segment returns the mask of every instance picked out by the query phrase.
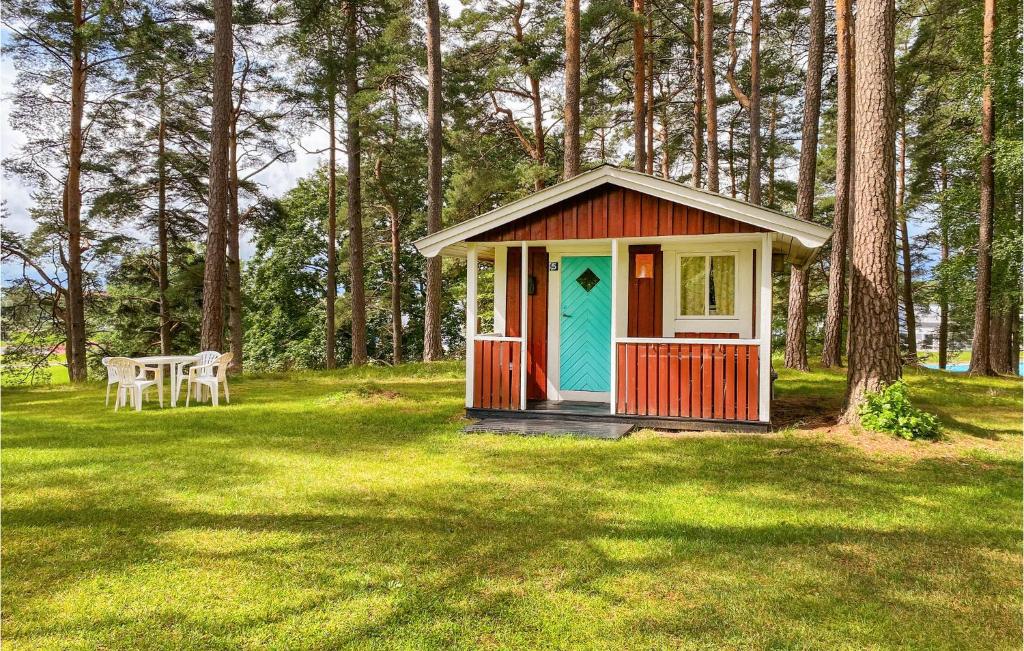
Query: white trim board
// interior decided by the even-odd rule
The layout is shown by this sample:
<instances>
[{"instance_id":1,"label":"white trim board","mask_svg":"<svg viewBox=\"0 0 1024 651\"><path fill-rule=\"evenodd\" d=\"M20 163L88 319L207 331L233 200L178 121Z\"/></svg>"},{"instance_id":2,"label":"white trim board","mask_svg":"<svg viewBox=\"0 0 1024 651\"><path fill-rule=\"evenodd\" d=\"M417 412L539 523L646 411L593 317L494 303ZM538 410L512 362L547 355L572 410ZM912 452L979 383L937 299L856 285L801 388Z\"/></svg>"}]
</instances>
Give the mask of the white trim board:
<instances>
[{"instance_id":1,"label":"white trim board","mask_svg":"<svg viewBox=\"0 0 1024 651\"><path fill-rule=\"evenodd\" d=\"M701 190L643 173L607 165L595 169L544 189L484 214L429 235L416 241L415 246L425 256L450 255L461 256L465 241L470 238L523 217L604 184L611 184L720 215L765 229L781 236L778 243L786 245L788 256L796 263L806 263L817 248L821 247L831 236L831 229L719 194Z\"/></svg>"}]
</instances>

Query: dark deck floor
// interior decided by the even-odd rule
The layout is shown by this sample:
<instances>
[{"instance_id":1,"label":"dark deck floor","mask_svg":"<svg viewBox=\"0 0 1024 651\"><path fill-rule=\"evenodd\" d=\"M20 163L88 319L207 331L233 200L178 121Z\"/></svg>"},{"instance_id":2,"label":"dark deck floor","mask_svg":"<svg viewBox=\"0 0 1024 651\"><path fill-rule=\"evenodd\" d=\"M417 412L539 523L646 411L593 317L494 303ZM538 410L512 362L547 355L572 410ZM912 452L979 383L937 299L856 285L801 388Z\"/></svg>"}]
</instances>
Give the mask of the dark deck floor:
<instances>
[{"instance_id":1,"label":"dark deck floor","mask_svg":"<svg viewBox=\"0 0 1024 651\"><path fill-rule=\"evenodd\" d=\"M493 428L503 427L505 432L516 431L529 434L526 429L548 428L552 434L557 430L564 434L584 434L570 431L583 428L580 423L595 425L629 425L627 432L636 427L647 427L655 429L681 431L767 432L771 429L770 424L759 422L615 414L610 414L610 403L574 401L544 401L528 401L526 410L505 410L470 408L466 410L467 417L480 421L468 427L484 426L493 421ZM523 423L528 420L537 420L543 422L534 428ZM495 429L475 429L474 431L495 431ZM507 421L516 421L516 425L510 425Z\"/></svg>"},{"instance_id":2,"label":"dark deck floor","mask_svg":"<svg viewBox=\"0 0 1024 651\"><path fill-rule=\"evenodd\" d=\"M547 418L522 418L513 413L506 416L484 416L474 423L465 427L463 431L469 433L488 433L557 436L568 436L608 440L618 440L630 432L635 426L631 423L579 420L565 420L557 417Z\"/></svg>"},{"instance_id":3,"label":"dark deck floor","mask_svg":"<svg viewBox=\"0 0 1024 651\"><path fill-rule=\"evenodd\" d=\"M527 406L527 411L541 411L553 414L566 414L581 415L604 416L611 416L610 407L610 403L605 403L578 401L558 401L544 400L542 401L528 401Z\"/></svg>"}]
</instances>

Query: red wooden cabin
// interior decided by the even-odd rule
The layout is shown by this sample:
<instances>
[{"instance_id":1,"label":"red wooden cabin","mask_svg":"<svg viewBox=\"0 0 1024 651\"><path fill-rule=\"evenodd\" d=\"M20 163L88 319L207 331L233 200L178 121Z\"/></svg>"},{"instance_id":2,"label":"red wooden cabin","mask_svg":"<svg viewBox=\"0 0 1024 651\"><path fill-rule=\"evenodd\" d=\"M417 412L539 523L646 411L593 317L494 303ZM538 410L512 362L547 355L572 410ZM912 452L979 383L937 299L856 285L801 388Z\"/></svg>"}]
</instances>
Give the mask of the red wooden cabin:
<instances>
[{"instance_id":1,"label":"red wooden cabin","mask_svg":"<svg viewBox=\"0 0 1024 651\"><path fill-rule=\"evenodd\" d=\"M647 425L680 429L697 428L765 429L770 423L772 271L790 264L807 265L832 233L829 229L761 207L638 172L606 165L424 238L415 243L424 256L449 255L468 259L466 408L469 415L542 411L605 419L629 419ZM494 302L485 306L485 324L478 298L482 277L493 290Z\"/></svg>"}]
</instances>

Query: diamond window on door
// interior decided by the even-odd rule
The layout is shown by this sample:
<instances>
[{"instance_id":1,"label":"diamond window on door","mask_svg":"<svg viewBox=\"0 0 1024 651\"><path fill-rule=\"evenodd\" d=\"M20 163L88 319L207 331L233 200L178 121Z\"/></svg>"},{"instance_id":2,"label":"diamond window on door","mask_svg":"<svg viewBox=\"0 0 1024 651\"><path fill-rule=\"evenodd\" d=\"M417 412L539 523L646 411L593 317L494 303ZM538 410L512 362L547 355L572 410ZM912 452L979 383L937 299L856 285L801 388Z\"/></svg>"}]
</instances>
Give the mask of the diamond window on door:
<instances>
[{"instance_id":1,"label":"diamond window on door","mask_svg":"<svg viewBox=\"0 0 1024 651\"><path fill-rule=\"evenodd\" d=\"M576 282L588 293L600 282L600 278L588 267L582 274L576 278Z\"/></svg>"}]
</instances>

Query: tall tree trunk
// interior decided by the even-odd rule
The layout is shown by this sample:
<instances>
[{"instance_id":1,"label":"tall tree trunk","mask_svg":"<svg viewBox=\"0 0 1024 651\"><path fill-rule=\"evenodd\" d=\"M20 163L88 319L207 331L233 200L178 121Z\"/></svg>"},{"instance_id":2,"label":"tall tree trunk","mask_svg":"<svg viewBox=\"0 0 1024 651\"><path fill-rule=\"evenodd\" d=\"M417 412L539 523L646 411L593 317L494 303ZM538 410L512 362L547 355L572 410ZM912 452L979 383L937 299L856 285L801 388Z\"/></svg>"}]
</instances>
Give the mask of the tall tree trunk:
<instances>
[{"instance_id":1,"label":"tall tree trunk","mask_svg":"<svg viewBox=\"0 0 1024 651\"><path fill-rule=\"evenodd\" d=\"M842 366L842 327L844 316L844 301L846 297L846 272L850 207L851 115L853 86L850 65L850 52L849 43L852 30L851 0L836 0L837 90L836 161L835 202L829 273L827 308L822 356L822 363L825 367Z\"/></svg>"},{"instance_id":2,"label":"tall tree trunk","mask_svg":"<svg viewBox=\"0 0 1024 651\"><path fill-rule=\"evenodd\" d=\"M565 36L566 58L565 76L564 141L563 179L568 179L578 175L580 164L580 127L579 123L580 97L580 34L579 30L580 14L579 0L565 0Z\"/></svg>"},{"instance_id":3,"label":"tall tree trunk","mask_svg":"<svg viewBox=\"0 0 1024 651\"><path fill-rule=\"evenodd\" d=\"M223 345L226 238L226 228L229 196L228 169L229 132L232 106L232 0L214 0L214 36L211 138L209 182L209 210L205 260L201 338L201 347L205 350L221 350Z\"/></svg>"},{"instance_id":4,"label":"tall tree trunk","mask_svg":"<svg viewBox=\"0 0 1024 651\"><path fill-rule=\"evenodd\" d=\"M728 146L728 161L730 185L730 194L732 198L736 198L737 194L737 179L736 175L734 137L736 119L740 116L738 110L730 121L727 134Z\"/></svg>"},{"instance_id":5,"label":"tall tree trunk","mask_svg":"<svg viewBox=\"0 0 1024 651\"><path fill-rule=\"evenodd\" d=\"M916 317L914 312L912 263L909 231L907 222L906 199L906 136L905 123L901 123L899 136L900 150L900 155L897 192L897 218L899 222L901 247L903 278L902 286L905 321L907 333L907 352L906 363L917 365L916 326Z\"/></svg>"},{"instance_id":6,"label":"tall tree trunk","mask_svg":"<svg viewBox=\"0 0 1024 651\"><path fill-rule=\"evenodd\" d=\"M538 167L538 173L535 178L535 190L543 189L545 182L543 171L546 164L545 141L543 123L543 107L540 80L536 75L530 74L530 79L533 114L534 159Z\"/></svg>"},{"instance_id":7,"label":"tall tree trunk","mask_svg":"<svg viewBox=\"0 0 1024 651\"><path fill-rule=\"evenodd\" d=\"M427 80L427 155L428 159L427 182L427 233L431 234L441 229L441 199L442 130L441 117L442 110L441 81L440 18L438 0L426 0ZM442 358L440 303L441 295L441 256L436 256L426 261L426 290L424 316L424 336L423 361L433 361Z\"/></svg>"},{"instance_id":8,"label":"tall tree trunk","mask_svg":"<svg viewBox=\"0 0 1024 651\"><path fill-rule=\"evenodd\" d=\"M356 101L359 90L358 65L357 9L354 0L348 0L347 9L345 43L346 59L345 64L347 140L346 144L347 162L347 205L348 209L351 312L351 338L352 352L351 365L356 366L364 365L367 361L366 304L365 296L361 188L361 157L362 153L360 116Z\"/></svg>"},{"instance_id":9,"label":"tall tree trunk","mask_svg":"<svg viewBox=\"0 0 1024 651\"><path fill-rule=\"evenodd\" d=\"M716 81L714 71L714 0L704 0L703 11L703 74L705 90L707 148L707 188L714 193L719 191L718 147L717 136L717 110Z\"/></svg>"},{"instance_id":10,"label":"tall tree trunk","mask_svg":"<svg viewBox=\"0 0 1024 651\"><path fill-rule=\"evenodd\" d=\"M1003 305L993 310L990 331L990 356L991 368L996 374L1011 374L1011 362L1012 328L1011 306Z\"/></svg>"},{"instance_id":11,"label":"tall tree trunk","mask_svg":"<svg viewBox=\"0 0 1024 651\"><path fill-rule=\"evenodd\" d=\"M402 363L402 321L400 247L400 218L397 210L393 205L389 210L391 245L391 274L392 278L391 299L391 315L392 335L393 363L397 365Z\"/></svg>"},{"instance_id":12,"label":"tall tree trunk","mask_svg":"<svg viewBox=\"0 0 1024 651\"><path fill-rule=\"evenodd\" d=\"M671 150L669 138L669 99L667 95L667 89L665 89L666 96L662 103L662 114L660 122L659 137L661 144L662 153L660 162L661 164L661 176L665 179L669 179L673 160L673 153Z\"/></svg>"},{"instance_id":13,"label":"tall tree trunk","mask_svg":"<svg viewBox=\"0 0 1024 651\"><path fill-rule=\"evenodd\" d=\"M761 97L760 68L760 23L761 17L760 0L752 0L751 19L751 53L750 57L751 77L750 104L748 111L749 117L749 149L747 201L756 205L761 205L761 144L760 131L761 127L760 110Z\"/></svg>"},{"instance_id":14,"label":"tall tree trunk","mask_svg":"<svg viewBox=\"0 0 1024 651\"><path fill-rule=\"evenodd\" d=\"M1020 370L1021 321L1021 309L1020 300L1018 299L1012 303L1010 314L1009 369L1009 375L1021 375Z\"/></svg>"},{"instance_id":15,"label":"tall tree trunk","mask_svg":"<svg viewBox=\"0 0 1024 651\"><path fill-rule=\"evenodd\" d=\"M81 181L81 169L84 146L84 137L82 124L86 95L87 66L83 31L86 27L82 0L73 0L73 6L75 31L72 36L71 102L69 134L69 154L68 171L65 188L65 217L68 239L67 272L67 289L68 306L66 322L68 335L66 355L70 381L76 383L87 380L87 364L85 350L84 284L82 258L81 231L81 212L82 204Z\"/></svg>"},{"instance_id":16,"label":"tall tree trunk","mask_svg":"<svg viewBox=\"0 0 1024 651\"><path fill-rule=\"evenodd\" d=\"M769 117L768 156L769 154L768 167L767 204L770 207L775 207L776 203L776 166L777 144L778 104L778 94L773 94L771 103Z\"/></svg>"},{"instance_id":17,"label":"tall tree trunk","mask_svg":"<svg viewBox=\"0 0 1024 651\"><path fill-rule=\"evenodd\" d=\"M645 15L644 0L633 0L633 54L634 76L633 102L634 152L634 168L642 173L646 169L645 132L646 117L645 110L645 78L646 58L644 53L645 41Z\"/></svg>"},{"instance_id":18,"label":"tall tree trunk","mask_svg":"<svg viewBox=\"0 0 1024 651\"><path fill-rule=\"evenodd\" d=\"M989 347L990 307L993 225L993 216L995 195L993 149L995 119L991 80L993 60L995 20L995 0L984 0L983 48L984 84L982 99L982 143L983 151L981 161L979 233L973 344L969 369L970 374L992 375Z\"/></svg>"},{"instance_id":19,"label":"tall tree trunk","mask_svg":"<svg viewBox=\"0 0 1024 651\"><path fill-rule=\"evenodd\" d=\"M859 0L857 16L858 57L855 76L856 86L854 168L856 172L854 181L855 211L852 234L849 374L845 420L859 423L859 408L867 391L874 391L900 377L898 334L898 305L896 283L894 196L894 0Z\"/></svg>"},{"instance_id":20,"label":"tall tree trunk","mask_svg":"<svg viewBox=\"0 0 1024 651\"><path fill-rule=\"evenodd\" d=\"M948 288L946 282L945 266L949 258L950 247L949 242L949 232L947 218L945 211L945 195L948 185L948 172L944 161L940 168L940 186L942 198L940 202L940 266L939 289L939 307L940 313L938 363L940 369L946 369L948 358L949 309Z\"/></svg>"},{"instance_id":21,"label":"tall tree trunk","mask_svg":"<svg viewBox=\"0 0 1024 651\"><path fill-rule=\"evenodd\" d=\"M240 250L239 182L237 154L237 126L238 112L232 116L230 131L229 158L229 202L226 271L229 343L232 359L228 369L239 374L242 370L243 341Z\"/></svg>"},{"instance_id":22,"label":"tall tree trunk","mask_svg":"<svg viewBox=\"0 0 1024 651\"><path fill-rule=\"evenodd\" d=\"M825 9L825 0L811 0L810 34L807 69L804 91L804 104L797 194L796 217L803 220L810 220L813 214L816 170L824 37ZM809 272L806 268L791 266L790 287L785 356L785 367L807 371L808 365L806 339L806 318Z\"/></svg>"},{"instance_id":23,"label":"tall tree trunk","mask_svg":"<svg viewBox=\"0 0 1024 651\"><path fill-rule=\"evenodd\" d=\"M654 59L653 52L647 52L646 95L645 106L646 136L645 155L646 173L653 175L655 159L654 146ZM652 29L649 21L649 39Z\"/></svg>"},{"instance_id":24,"label":"tall tree trunk","mask_svg":"<svg viewBox=\"0 0 1024 651\"><path fill-rule=\"evenodd\" d=\"M158 194L157 217L158 262L159 337L160 336L161 355L170 355L172 350L171 316L168 293L169 287L168 273L169 259L169 241L166 204L167 169L166 152L166 95L164 83L161 79L159 94L159 122L157 132L157 178Z\"/></svg>"},{"instance_id":25,"label":"tall tree trunk","mask_svg":"<svg viewBox=\"0 0 1024 651\"><path fill-rule=\"evenodd\" d=\"M701 0L692 0L692 57L693 79L693 124L692 147L692 169L691 174L693 187L697 188L701 187L701 176L703 152L703 130L702 126L703 114L703 79L702 46Z\"/></svg>"},{"instance_id":26,"label":"tall tree trunk","mask_svg":"<svg viewBox=\"0 0 1024 651\"><path fill-rule=\"evenodd\" d=\"M328 131L329 135L328 188L327 264L326 275L326 312L325 339L326 353L325 358L326 368L331 369L336 368L336 341L337 259L337 151L336 98L335 87L332 83L328 89Z\"/></svg>"},{"instance_id":27,"label":"tall tree trunk","mask_svg":"<svg viewBox=\"0 0 1024 651\"><path fill-rule=\"evenodd\" d=\"M732 12L728 42L730 58L726 76L731 89L741 107L748 112L750 123L747 202L761 205L760 172L760 75L759 52L760 30L760 0L752 0L751 33L751 90L749 95L743 92L735 77L735 73L738 56L736 37L739 12L739 0L733 0ZM733 197L737 195L734 167L733 134L736 115L730 124L729 141L729 158Z\"/></svg>"}]
</instances>

